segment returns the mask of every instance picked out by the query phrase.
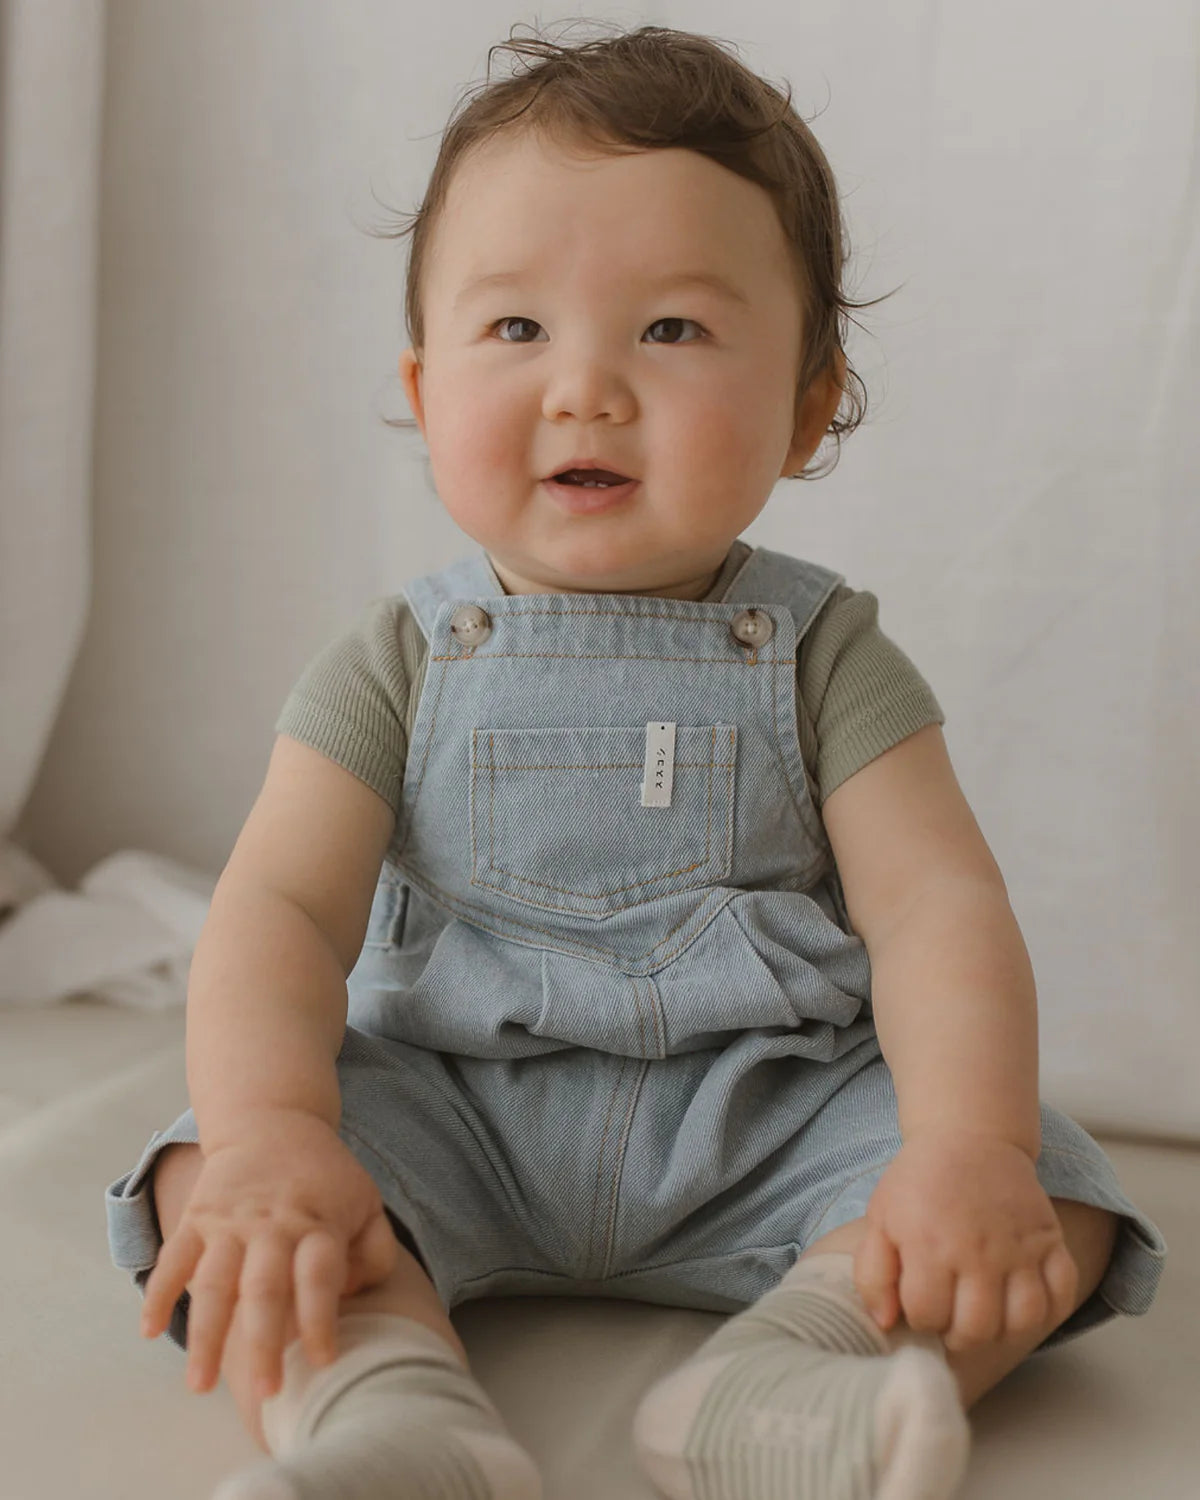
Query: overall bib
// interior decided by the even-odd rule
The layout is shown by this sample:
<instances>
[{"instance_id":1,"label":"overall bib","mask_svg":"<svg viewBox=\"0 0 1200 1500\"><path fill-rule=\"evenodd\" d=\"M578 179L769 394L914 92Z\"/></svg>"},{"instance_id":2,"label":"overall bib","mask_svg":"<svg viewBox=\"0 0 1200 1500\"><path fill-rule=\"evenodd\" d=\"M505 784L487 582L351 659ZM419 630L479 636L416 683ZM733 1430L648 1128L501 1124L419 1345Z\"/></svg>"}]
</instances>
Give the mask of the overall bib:
<instances>
[{"instance_id":1,"label":"overall bib","mask_svg":"<svg viewBox=\"0 0 1200 1500\"><path fill-rule=\"evenodd\" d=\"M482 549L404 587L430 649L407 758L402 802L349 991L348 1027L337 1063L344 1110L338 1132L375 1179L395 1225L427 1269L445 1306L488 1295L600 1295L733 1312L772 1288L809 1242L862 1213L876 1181L901 1145L893 1088L874 1028L868 951L851 931L832 853L808 785L797 733L797 645L842 576L805 560L757 546L716 602L585 594L506 595ZM1101 1290L1045 1343L1058 1343L1119 1312L1141 1313L1150 1305L1166 1248L1156 1227L1124 1196L1105 1154L1077 1123L1043 1103L1044 1149L1037 1168L1046 1193L1099 1204L1127 1216ZM190 1109L107 1192L113 1258L142 1284L161 1243L155 1227L135 1217L153 1156L172 1140L197 1139ZM180 1306L171 1335L184 1342L187 1305Z\"/></svg>"}]
</instances>

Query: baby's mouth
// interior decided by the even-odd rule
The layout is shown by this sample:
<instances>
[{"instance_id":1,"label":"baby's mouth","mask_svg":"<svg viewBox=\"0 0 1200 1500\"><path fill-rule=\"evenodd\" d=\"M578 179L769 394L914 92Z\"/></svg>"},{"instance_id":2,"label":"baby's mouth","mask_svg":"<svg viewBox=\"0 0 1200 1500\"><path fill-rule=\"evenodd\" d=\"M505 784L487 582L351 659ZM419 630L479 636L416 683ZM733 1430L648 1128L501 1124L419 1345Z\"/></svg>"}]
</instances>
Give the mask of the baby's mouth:
<instances>
[{"instance_id":1,"label":"baby's mouth","mask_svg":"<svg viewBox=\"0 0 1200 1500\"><path fill-rule=\"evenodd\" d=\"M600 487L610 487L628 482L627 476L618 475L611 471L596 469L569 469L552 477L557 483L574 484L589 488Z\"/></svg>"}]
</instances>

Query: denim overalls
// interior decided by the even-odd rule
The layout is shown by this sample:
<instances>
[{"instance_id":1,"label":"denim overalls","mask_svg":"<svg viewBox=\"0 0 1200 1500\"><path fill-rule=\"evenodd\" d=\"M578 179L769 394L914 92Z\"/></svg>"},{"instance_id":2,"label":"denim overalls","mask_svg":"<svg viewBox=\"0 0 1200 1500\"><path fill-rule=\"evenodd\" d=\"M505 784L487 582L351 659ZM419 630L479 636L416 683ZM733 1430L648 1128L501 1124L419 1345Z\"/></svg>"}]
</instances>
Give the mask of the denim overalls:
<instances>
[{"instance_id":1,"label":"denim overalls","mask_svg":"<svg viewBox=\"0 0 1200 1500\"><path fill-rule=\"evenodd\" d=\"M338 1061L343 1139L375 1179L396 1227L425 1265L445 1306L488 1295L588 1295L733 1312L772 1288L808 1243L863 1212L875 1183L901 1144L894 1093L873 1025L868 952L850 927L828 840L808 787L797 734L797 644L842 576L809 562L757 546L716 602L589 594L506 595L482 549L404 586L430 649L407 758L402 802L349 993L348 1027ZM1167 1249L1156 1226L1126 1198L1101 1147L1074 1121L1043 1103L1039 1178L1048 1194L1099 1204L1126 1216L1102 1287L1043 1348L1121 1312L1143 1313L1151 1303ZM161 1243L143 1188L155 1154L172 1141L198 1139L190 1109L106 1193L113 1258L143 1284ZM186 1293L170 1333L184 1343Z\"/></svg>"}]
</instances>

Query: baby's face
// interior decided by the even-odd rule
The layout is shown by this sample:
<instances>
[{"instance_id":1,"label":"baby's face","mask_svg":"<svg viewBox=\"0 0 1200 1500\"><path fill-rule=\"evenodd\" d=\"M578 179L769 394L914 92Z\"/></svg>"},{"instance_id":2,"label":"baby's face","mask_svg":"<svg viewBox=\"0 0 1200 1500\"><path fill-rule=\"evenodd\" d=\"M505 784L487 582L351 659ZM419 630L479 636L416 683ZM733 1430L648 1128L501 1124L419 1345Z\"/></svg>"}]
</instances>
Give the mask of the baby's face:
<instances>
[{"instance_id":1,"label":"baby's face","mask_svg":"<svg viewBox=\"0 0 1200 1500\"><path fill-rule=\"evenodd\" d=\"M690 150L670 149L618 157L581 156L527 134L489 142L459 164L425 265L425 359L406 349L400 367L410 405L426 440L437 494L456 523L486 551L509 592L609 592L697 598L705 592L732 542L760 512L780 474L797 471L814 451L838 403L836 386L813 391L798 429L795 390L801 351L801 308L783 232L766 191ZM548 480L581 457L636 480L602 510L572 511ZM682 279L694 272L728 281L734 294ZM568 496L597 496L598 490L572 489ZM510 282L475 285L503 273Z\"/></svg>"}]
</instances>

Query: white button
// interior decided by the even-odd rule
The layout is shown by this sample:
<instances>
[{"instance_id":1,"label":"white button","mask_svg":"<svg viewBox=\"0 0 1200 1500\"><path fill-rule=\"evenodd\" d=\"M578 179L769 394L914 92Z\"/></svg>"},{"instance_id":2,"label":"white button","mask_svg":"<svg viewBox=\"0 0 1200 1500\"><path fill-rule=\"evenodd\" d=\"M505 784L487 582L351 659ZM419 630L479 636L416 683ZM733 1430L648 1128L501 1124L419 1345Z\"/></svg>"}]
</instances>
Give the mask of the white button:
<instances>
[{"instance_id":1,"label":"white button","mask_svg":"<svg viewBox=\"0 0 1200 1500\"><path fill-rule=\"evenodd\" d=\"M487 639L492 630L492 622L486 611L476 605L471 604L458 607L451 617L450 628L455 637L466 646L476 646Z\"/></svg>"},{"instance_id":2,"label":"white button","mask_svg":"<svg viewBox=\"0 0 1200 1500\"><path fill-rule=\"evenodd\" d=\"M739 612L730 623L731 633L740 643L755 647L760 647L770 640L774 632L774 622L764 611L752 609L747 609Z\"/></svg>"}]
</instances>

